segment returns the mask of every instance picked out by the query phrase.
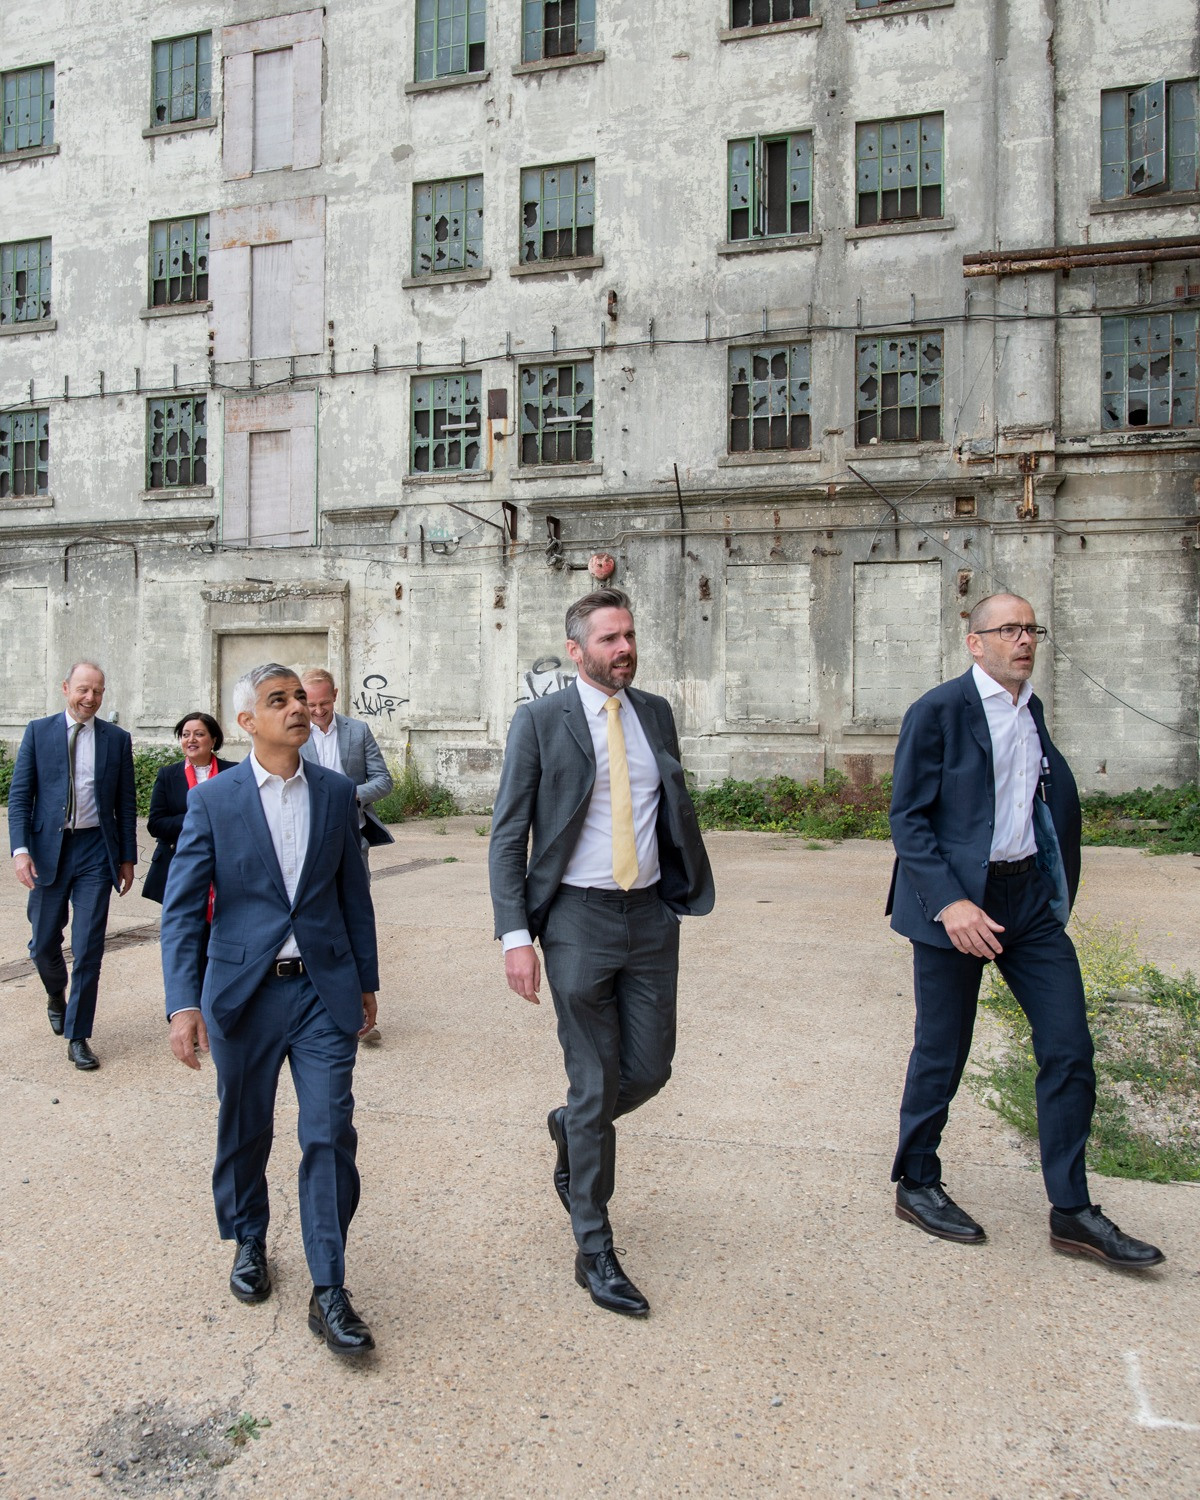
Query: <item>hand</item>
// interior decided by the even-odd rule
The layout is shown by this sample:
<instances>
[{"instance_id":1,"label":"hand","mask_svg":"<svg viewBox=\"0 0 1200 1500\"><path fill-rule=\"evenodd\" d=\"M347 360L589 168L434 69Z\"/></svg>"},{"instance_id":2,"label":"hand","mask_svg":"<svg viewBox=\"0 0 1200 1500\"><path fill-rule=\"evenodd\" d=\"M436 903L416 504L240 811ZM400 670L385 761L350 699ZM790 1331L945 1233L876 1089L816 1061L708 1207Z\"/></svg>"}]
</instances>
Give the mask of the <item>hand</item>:
<instances>
[{"instance_id":1,"label":"hand","mask_svg":"<svg viewBox=\"0 0 1200 1500\"><path fill-rule=\"evenodd\" d=\"M170 1044L173 1053L180 1062L194 1070L200 1070L200 1060L196 1053L209 1051L206 1025L199 1010L186 1009L175 1012L170 1021Z\"/></svg>"},{"instance_id":2,"label":"hand","mask_svg":"<svg viewBox=\"0 0 1200 1500\"><path fill-rule=\"evenodd\" d=\"M509 988L532 1004L540 1004L539 991L541 974L539 961L535 948L530 944L509 949L504 956L506 977Z\"/></svg>"},{"instance_id":3,"label":"hand","mask_svg":"<svg viewBox=\"0 0 1200 1500\"><path fill-rule=\"evenodd\" d=\"M1001 954L1004 949L994 935L1005 930L1003 926L993 920L979 906L967 899L962 899L947 906L941 914L942 925L954 946L960 952L985 959L991 959Z\"/></svg>"},{"instance_id":4,"label":"hand","mask_svg":"<svg viewBox=\"0 0 1200 1500\"><path fill-rule=\"evenodd\" d=\"M365 1036L377 1023L378 1006L376 992L362 992L364 1023L357 1034L360 1038Z\"/></svg>"},{"instance_id":5,"label":"hand","mask_svg":"<svg viewBox=\"0 0 1200 1500\"><path fill-rule=\"evenodd\" d=\"M37 876L36 869L29 854L25 853L14 856L13 863L14 873L19 882L29 890L34 890Z\"/></svg>"},{"instance_id":6,"label":"hand","mask_svg":"<svg viewBox=\"0 0 1200 1500\"><path fill-rule=\"evenodd\" d=\"M130 890L133 884L135 867L133 862L125 862L120 864L118 872L119 880L118 895L122 896Z\"/></svg>"}]
</instances>

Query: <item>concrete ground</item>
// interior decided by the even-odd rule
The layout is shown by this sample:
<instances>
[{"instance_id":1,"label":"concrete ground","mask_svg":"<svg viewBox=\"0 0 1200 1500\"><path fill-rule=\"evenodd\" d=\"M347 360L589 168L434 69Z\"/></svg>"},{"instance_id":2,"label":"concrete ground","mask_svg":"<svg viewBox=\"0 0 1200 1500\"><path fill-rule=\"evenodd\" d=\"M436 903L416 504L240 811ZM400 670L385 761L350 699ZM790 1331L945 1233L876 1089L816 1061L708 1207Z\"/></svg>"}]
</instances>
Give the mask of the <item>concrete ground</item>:
<instances>
[{"instance_id":1,"label":"concrete ground","mask_svg":"<svg viewBox=\"0 0 1200 1500\"><path fill-rule=\"evenodd\" d=\"M23 895L14 879L0 884L0 1042L3 1310L0 1380L0 1496L362 1497L386 1494L487 1497L627 1496L1190 1497L1200 1493L1200 1266L1196 1188L1095 1180L1094 1194L1124 1227L1165 1247L1166 1267L1137 1278L1050 1251L1042 1186L1028 1147L963 1089L944 1149L949 1188L989 1229L989 1244L972 1249L938 1242L894 1218L888 1174L912 1015L907 945L890 934L882 914L891 852L868 842L821 850L771 835L713 835L718 912L684 927L679 1049L673 1083L620 1129L616 1239L654 1311L643 1323L599 1311L572 1282L570 1226L551 1189L546 1112L564 1093L549 996L537 1010L507 993L487 906L485 818L404 827L373 863L384 969L381 1046L363 1050L356 1075L363 1196L349 1244L349 1285L380 1346L368 1364L346 1366L310 1335L294 1181L294 1095L281 1089L269 1245L277 1292L260 1307L242 1307L226 1291L232 1247L217 1241L209 1191L215 1108L213 1072L187 1073L168 1051L155 943L136 931L158 915L136 892L114 904L110 932L132 937L107 955L95 1043L102 1070L77 1074L46 1024L41 988L24 963ZM1086 850L1082 912L1127 920L1157 963L1199 967L1200 860ZM239 1446L224 1434L245 1413Z\"/></svg>"}]
</instances>

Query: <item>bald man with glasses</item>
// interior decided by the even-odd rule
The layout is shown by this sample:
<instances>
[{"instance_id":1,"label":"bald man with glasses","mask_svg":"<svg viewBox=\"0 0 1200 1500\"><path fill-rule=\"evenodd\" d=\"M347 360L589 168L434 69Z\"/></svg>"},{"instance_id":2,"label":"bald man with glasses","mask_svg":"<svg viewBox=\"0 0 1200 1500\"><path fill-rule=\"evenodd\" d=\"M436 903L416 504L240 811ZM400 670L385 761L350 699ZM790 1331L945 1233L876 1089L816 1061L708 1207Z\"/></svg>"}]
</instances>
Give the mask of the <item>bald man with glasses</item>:
<instances>
[{"instance_id":1,"label":"bald man with glasses","mask_svg":"<svg viewBox=\"0 0 1200 1500\"><path fill-rule=\"evenodd\" d=\"M1026 599L999 593L983 600L970 613L966 643L974 664L965 674L930 691L909 708L902 724L895 759L890 820L896 859L887 908L894 929L912 941L917 1018L900 1113L900 1139L893 1167L897 1216L940 1238L966 1244L983 1243L986 1232L943 1190L938 1146L970 1049L980 983L987 962L994 962L1030 1021L1037 1064L1036 1098L1042 1171L1050 1203L1050 1244L1057 1250L1089 1256L1118 1268L1142 1270L1163 1262L1162 1251L1125 1234L1090 1200L1084 1159L1096 1097L1093 1052L1078 961L1065 928L1079 883L1081 815L1074 777L1046 731L1042 704L1030 687L1037 646L1047 636Z\"/></svg>"}]
</instances>

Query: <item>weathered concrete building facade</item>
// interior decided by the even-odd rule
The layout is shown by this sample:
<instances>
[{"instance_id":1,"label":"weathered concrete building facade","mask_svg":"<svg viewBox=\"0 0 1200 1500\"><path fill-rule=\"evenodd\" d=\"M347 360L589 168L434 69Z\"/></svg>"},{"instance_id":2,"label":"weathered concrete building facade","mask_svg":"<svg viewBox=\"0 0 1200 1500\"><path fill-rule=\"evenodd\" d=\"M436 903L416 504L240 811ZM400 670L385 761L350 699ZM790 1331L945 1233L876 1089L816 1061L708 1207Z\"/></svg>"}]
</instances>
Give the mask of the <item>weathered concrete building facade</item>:
<instances>
[{"instance_id":1,"label":"weathered concrete building facade","mask_svg":"<svg viewBox=\"0 0 1200 1500\"><path fill-rule=\"evenodd\" d=\"M229 683L252 660L327 661L382 740L480 803L491 799L506 727L519 696L554 688L565 605L587 587L589 557L606 551L639 610L643 683L673 699L697 777L886 770L904 706L962 661L962 612L1001 585L1027 593L1054 634L1037 676L1061 742L1088 786L1116 789L1197 775L1200 231L1196 109L1200 37L1195 0L653 0L330 0L322 9L267 0L149 0L125 9L86 0L7 0L0 15L0 634L6 663L0 735L53 704L62 664L86 654L107 665L110 706L139 740L162 740L182 710L209 705L229 720Z\"/></svg>"}]
</instances>

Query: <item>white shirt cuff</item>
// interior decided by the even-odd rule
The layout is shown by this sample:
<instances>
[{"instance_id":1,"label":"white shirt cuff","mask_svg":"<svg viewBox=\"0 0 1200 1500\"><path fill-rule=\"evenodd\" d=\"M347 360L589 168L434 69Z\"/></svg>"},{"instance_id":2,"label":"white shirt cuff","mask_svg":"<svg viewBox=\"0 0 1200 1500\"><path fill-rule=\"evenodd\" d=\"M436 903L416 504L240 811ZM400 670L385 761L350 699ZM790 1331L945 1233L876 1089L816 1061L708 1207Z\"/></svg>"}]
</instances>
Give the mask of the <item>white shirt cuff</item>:
<instances>
[{"instance_id":1,"label":"white shirt cuff","mask_svg":"<svg viewBox=\"0 0 1200 1500\"><path fill-rule=\"evenodd\" d=\"M201 1007L197 1006L182 1006L177 1008L169 1013L168 1020L173 1019L177 1014L184 1013L189 1011L200 1012Z\"/></svg>"},{"instance_id":2,"label":"white shirt cuff","mask_svg":"<svg viewBox=\"0 0 1200 1500\"><path fill-rule=\"evenodd\" d=\"M12 858L15 858L21 855L28 855L30 850L26 847L22 846L17 848L12 851Z\"/></svg>"},{"instance_id":3,"label":"white shirt cuff","mask_svg":"<svg viewBox=\"0 0 1200 1500\"><path fill-rule=\"evenodd\" d=\"M506 954L511 949L526 946L532 946L533 940L530 932L526 929L520 929L502 934L502 951Z\"/></svg>"}]
</instances>

